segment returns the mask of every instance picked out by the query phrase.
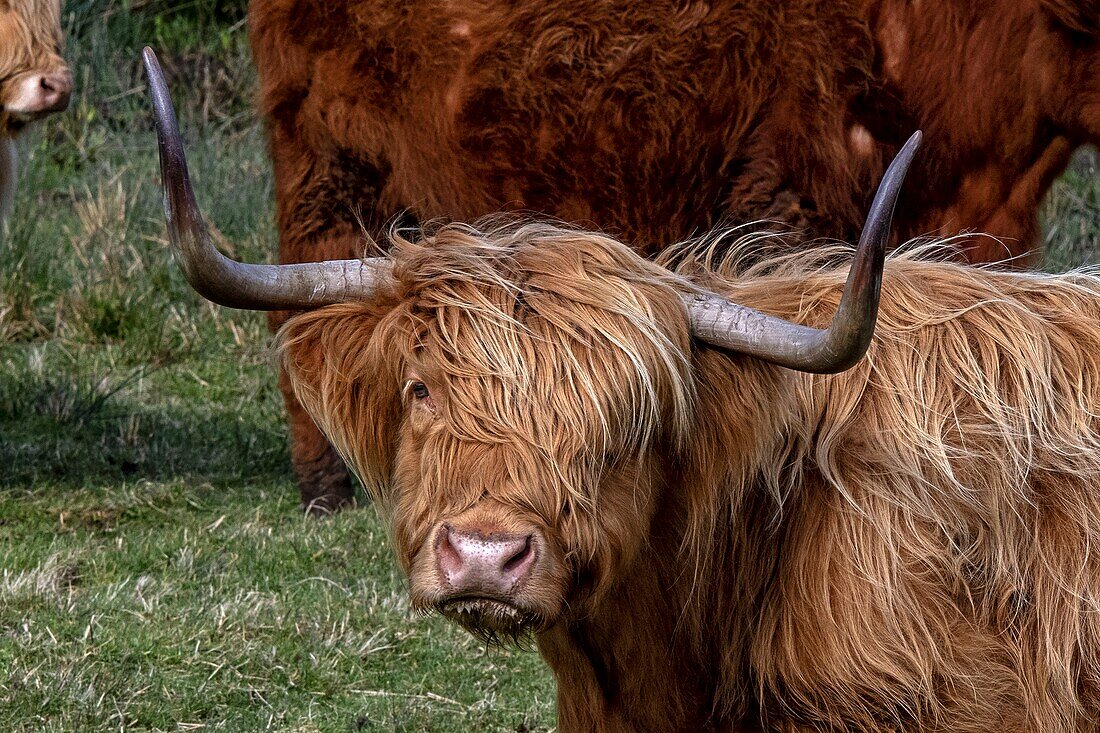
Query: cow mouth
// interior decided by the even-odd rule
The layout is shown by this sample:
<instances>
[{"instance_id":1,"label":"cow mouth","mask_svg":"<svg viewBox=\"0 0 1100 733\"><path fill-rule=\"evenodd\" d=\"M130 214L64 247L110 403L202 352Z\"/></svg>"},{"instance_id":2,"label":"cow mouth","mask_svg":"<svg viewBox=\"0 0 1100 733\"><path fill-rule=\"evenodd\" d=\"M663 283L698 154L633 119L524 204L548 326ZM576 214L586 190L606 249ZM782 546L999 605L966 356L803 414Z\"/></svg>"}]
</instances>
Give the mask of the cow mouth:
<instances>
[{"instance_id":1,"label":"cow mouth","mask_svg":"<svg viewBox=\"0 0 1100 733\"><path fill-rule=\"evenodd\" d=\"M12 123L18 124L24 126L56 113L64 111L68 108L69 103L67 98L64 104L58 104L47 107L32 109L22 109L7 107L0 103L0 112L6 113Z\"/></svg>"},{"instance_id":2,"label":"cow mouth","mask_svg":"<svg viewBox=\"0 0 1100 733\"><path fill-rule=\"evenodd\" d=\"M0 114L4 114L7 118L5 122L0 124L5 128L7 132L14 135L20 133L30 124L42 118L49 116L52 112L24 112L13 110L6 110L0 104Z\"/></svg>"},{"instance_id":3,"label":"cow mouth","mask_svg":"<svg viewBox=\"0 0 1100 733\"><path fill-rule=\"evenodd\" d=\"M445 617L487 641L495 641L507 638L516 641L534 628L540 625L539 615L529 610L496 598L467 596L445 599L435 607Z\"/></svg>"},{"instance_id":4,"label":"cow mouth","mask_svg":"<svg viewBox=\"0 0 1100 733\"><path fill-rule=\"evenodd\" d=\"M57 110L32 110L6 109L7 114L14 120L24 124L36 121L51 114Z\"/></svg>"}]
</instances>

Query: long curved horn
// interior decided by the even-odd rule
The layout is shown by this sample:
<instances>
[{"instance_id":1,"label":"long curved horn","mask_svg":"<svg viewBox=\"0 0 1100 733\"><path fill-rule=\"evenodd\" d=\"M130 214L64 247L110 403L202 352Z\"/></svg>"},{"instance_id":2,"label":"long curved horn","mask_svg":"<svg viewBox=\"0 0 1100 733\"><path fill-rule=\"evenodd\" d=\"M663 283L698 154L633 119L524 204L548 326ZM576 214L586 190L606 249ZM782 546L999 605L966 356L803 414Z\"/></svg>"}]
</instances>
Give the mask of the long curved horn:
<instances>
[{"instance_id":1,"label":"long curved horn","mask_svg":"<svg viewBox=\"0 0 1100 733\"><path fill-rule=\"evenodd\" d=\"M256 310L300 310L369 297L392 267L386 258L345 260L285 265L243 264L225 257L214 246L197 204L191 184L177 120L159 62L154 52L147 46L142 54L151 89L159 147L164 197L164 209L172 251L188 282L199 294L215 303L232 308Z\"/></svg>"},{"instance_id":2,"label":"long curved horn","mask_svg":"<svg viewBox=\"0 0 1100 733\"><path fill-rule=\"evenodd\" d=\"M684 296L694 336L703 341L736 352L748 354L788 368L811 373L837 373L852 367L862 358L870 344L876 324L884 261L895 205L907 171L921 142L921 132L917 131L907 141L888 168L874 197L837 312L828 329L817 329L788 322L708 293Z\"/></svg>"}]
</instances>

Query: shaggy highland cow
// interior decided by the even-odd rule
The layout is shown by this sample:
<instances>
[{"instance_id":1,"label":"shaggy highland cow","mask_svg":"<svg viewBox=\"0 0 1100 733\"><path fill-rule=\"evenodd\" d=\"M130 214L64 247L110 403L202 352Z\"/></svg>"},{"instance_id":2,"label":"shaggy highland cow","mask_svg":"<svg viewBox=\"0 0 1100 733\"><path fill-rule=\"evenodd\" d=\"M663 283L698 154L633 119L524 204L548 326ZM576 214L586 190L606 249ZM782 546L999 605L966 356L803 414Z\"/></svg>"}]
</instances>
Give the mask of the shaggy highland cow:
<instances>
[{"instance_id":1,"label":"shaggy highland cow","mask_svg":"<svg viewBox=\"0 0 1100 733\"><path fill-rule=\"evenodd\" d=\"M61 56L62 37L59 0L0 0L0 237L13 200L17 173L17 162L14 139L28 123L41 117L67 108L72 87L70 71Z\"/></svg>"},{"instance_id":2,"label":"shaggy highland cow","mask_svg":"<svg viewBox=\"0 0 1100 733\"><path fill-rule=\"evenodd\" d=\"M441 613L489 641L532 636L558 679L558 726L562 733L712 731L1096 732L1100 712L1100 552L1100 330L1100 277L993 273L901 254L887 263L882 304L878 290L891 212L917 139L902 149L879 189L847 280L835 250L788 254L738 272L717 260L674 249L655 263L610 237L547 225L443 226L418 242L396 239L391 258L274 266L237 264L216 252L195 203L167 90L150 53L170 239L189 281L207 298L237 308L310 310L288 321L279 336L290 385L387 514L415 607Z\"/></svg>"},{"instance_id":3,"label":"shaggy highland cow","mask_svg":"<svg viewBox=\"0 0 1100 733\"><path fill-rule=\"evenodd\" d=\"M725 221L778 220L810 235L855 240L872 187L912 129L925 129L929 148L912 171L897 222L901 241L917 235L975 230L995 235L956 241L973 261L1000 260L1030 251L1037 245L1036 208L1076 146L1100 140L1100 16L1096 0L943 0L841 0L591 1L252 0L248 15L275 175L281 263L353 257L362 252L362 229L381 242L392 219L468 221L503 210L528 210L600 229L650 256L667 244L706 232ZM345 468L310 420L284 374L281 384L290 416L292 459L303 503L323 511L353 496ZM291 314L277 311L270 320L274 330Z\"/></svg>"}]
</instances>

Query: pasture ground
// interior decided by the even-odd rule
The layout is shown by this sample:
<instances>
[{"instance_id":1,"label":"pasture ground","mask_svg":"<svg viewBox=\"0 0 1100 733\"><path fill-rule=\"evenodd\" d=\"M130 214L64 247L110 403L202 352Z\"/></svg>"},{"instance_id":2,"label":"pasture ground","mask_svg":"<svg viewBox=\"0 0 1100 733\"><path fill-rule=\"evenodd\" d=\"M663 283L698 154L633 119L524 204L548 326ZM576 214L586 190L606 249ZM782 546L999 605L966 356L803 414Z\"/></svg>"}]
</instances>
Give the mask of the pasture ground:
<instances>
[{"instance_id":1,"label":"pasture ground","mask_svg":"<svg viewBox=\"0 0 1100 733\"><path fill-rule=\"evenodd\" d=\"M382 526L370 508L317 522L301 517L289 476L285 434L262 315L213 308L193 295L169 261L160 209L154 146L138 55L146 42L160 51L180 109L199 197L226 250L245 260L270 261L273 248L271 182L260 130L250 106L254 84L240 0L72 0L66 3L69 51L79 91L70 111L38 127L24 142L24 171L11 234L0 246L0 730L15 731L546 731L553 725L553 683L531 650L491 650L439 620L410 613ZM1059 182L1045 213L1048 270L1100 261L1100 177L1095 153L1085 153Z\"/></svg>"}]
</instances>

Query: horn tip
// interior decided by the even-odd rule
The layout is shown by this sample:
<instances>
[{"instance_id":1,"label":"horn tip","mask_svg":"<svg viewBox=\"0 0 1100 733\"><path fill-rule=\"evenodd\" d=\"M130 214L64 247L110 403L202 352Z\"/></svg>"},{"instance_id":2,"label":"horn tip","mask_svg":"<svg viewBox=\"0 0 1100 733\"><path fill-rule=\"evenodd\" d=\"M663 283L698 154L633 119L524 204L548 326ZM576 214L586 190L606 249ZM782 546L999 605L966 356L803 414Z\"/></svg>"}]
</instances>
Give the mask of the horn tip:
<instances>
[{"instance_id":1,"label":"horn tip","mask_svg":"<svg viewBox=\"0 0 1100 733\"><path fill-rule=\"evenodd\" d=\"M919 130L914 131L902 147L902 151L910 156L913 155L923 142L923 131L918 129Z\"/></svg>"},{"instance_id":2,"label":"horn tip","mask_svg":"<svg viewBox=\"0 0 1100 733\"><path fill-rule=\"evenodd\" d=\"M145 46L142 51L142 59L147 72L151 72L155 68L159 68L159 60L154 50L149 46Z\"/></svg>"}]
</instances>

